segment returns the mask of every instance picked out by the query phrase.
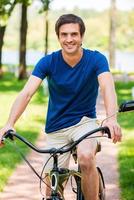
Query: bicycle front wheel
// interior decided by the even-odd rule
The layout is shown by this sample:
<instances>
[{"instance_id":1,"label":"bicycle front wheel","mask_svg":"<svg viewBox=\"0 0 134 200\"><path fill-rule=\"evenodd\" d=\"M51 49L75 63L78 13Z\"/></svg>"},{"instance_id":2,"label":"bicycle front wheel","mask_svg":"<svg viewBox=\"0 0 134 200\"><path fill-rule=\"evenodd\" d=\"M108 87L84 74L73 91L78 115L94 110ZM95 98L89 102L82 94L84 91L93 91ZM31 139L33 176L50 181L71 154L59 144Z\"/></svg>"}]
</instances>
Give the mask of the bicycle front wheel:
<instances>
[{"instance_id":1,"label":"bicycle front wheel","mask_svg":"<svg viewBox=\"0 0 134 200\"><path fill-rule=\"evenodd\" d=\"M97 167L99 178L99 200L105 200L106 199L105 196L105 185L103 175L99 167Z\"/></svg>"},{"instance_id":2,"label":"bicycle front wheel","mask_svg":"<svg viewBox=\"0 0 134 200\"><path fill-rule=\"evenodd\" d=\"M77 192L76 200L84 200L84 198L81 188L81 177L77 176L75 177L77 188L77 190L76 194ZM80 166L78 166L78 172L80 172Z\"/></svg>"},{"instance_id":3,"label":"bicycle front wheel","mask_svg":"<svg viewBox=\"0 0 134 200\"><path fill-rule=\"evenodd\" d=\"M99 189L98 200L106 200L105 195L105 185L103 175L99 167L97 167L97 169L99 177ZM84 200L84 196L81 189L81 178L79 177L76 178L77 190L77 200ZM79 170L80 172L80 169Z\"/></svg>"},{"instance_id":4,"label":"bicycle front wheel","mask_svg":"<svg viewBox=\"0 0 134 200\"><path fill-rule=\"evenodd\" d=\"M77 186L77 198L75 199L80 200L84 200L84 198L81 188L81 178L77 177L78 178L76 182Z\"/></svg>"},{"instance_id":5,"label":"bicycle front wheel","mask_svg":"<svg viewBox=\"0 0 134 200\"><path fill-rule=\"evenodd\" d=\"M45 199L47 200L64 200L62 198L58 197L51 197L49 198Z\"/></svg>"}]
</instances>

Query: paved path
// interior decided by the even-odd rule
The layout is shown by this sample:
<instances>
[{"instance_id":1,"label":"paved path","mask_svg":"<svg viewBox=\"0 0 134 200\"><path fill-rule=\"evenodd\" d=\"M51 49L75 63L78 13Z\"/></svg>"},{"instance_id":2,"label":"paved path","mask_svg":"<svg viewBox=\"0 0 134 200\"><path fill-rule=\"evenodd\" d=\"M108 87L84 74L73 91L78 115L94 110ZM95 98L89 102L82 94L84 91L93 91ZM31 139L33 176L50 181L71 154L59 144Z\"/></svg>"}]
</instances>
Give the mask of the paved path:
<instances>
[{"instance_id":1,"label":"paved path","mask_svg":"<svg viewBox=\"0 0 134 200\"><path fill-rule=\"evenodd\" d=\"M10 178L6 187L5 188L3 193L0 193L0 200L37 200L42 199L39 190L39 181L37 177L33 173L29 167L24 162L20 165L18 165L15 171ZM101 168L104 174L106 185L106 194L107 200L120 200L119 195L120 193L118 185L118 175L117 154L117 146L113 144L107 139L103 139L102 144L102 149L101 153L98 153L97 158L97 163ZM43 157L41 154L40 156L36 153L32 152L28 157L28 158L40 174L41 170L41 167L43 163ZM99 112L98 117L103 119L105 115L101 98L99 98L99 100L97 104L97 109ZM70 185L69 183L68 185L65 193L66 197L66 200L73 200L75 199L75 195L71 192ZM45 135L41 134L37 143L38 147L43 147L45 142L44 136ZM72 160L70 163L71 168L75 167Z\"/></svg>"}]
</instances>

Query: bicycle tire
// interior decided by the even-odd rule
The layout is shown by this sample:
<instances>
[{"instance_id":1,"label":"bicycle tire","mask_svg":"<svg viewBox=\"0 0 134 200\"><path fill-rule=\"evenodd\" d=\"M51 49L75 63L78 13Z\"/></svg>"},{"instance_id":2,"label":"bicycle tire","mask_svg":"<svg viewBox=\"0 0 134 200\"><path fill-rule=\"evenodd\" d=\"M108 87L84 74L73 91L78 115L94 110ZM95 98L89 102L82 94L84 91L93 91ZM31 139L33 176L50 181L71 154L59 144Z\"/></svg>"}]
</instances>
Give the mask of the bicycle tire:
<instances>
[{"instance_id":1,"label":"bicycle tire","mask_svg":"<svg viewBox=\"0 0 134 200\"><path fill-rule=\"evenodd\" d=\"M99 178L99 200L105 200L106 199L105 194L105 184L104 180L103 175L100 168L98 167L97 167Z\"/></svg>"},{"instance_id":2,"label":"bicycle tire","mask_svg":"<svg viewBox=\"0 0 134 200\"><path fill-rule=\"evenodd\" d=\"M45 199L47 200L64 200L62 198L58 197L51 197L49 198Z\"/></svg>"},{"instance_id":3,"label":"bicycle tire","mask_svg":"<svg viewBox=\"0 0 134 200\"><path fill-rule=\"evenodd\" d=\"M105 200L106 199L105 196L105 184L104 180L103 175L100 168L98 166L97 169L99 177L99 192L98 197L99 199L97 200ZM77 200L84 200L84 198L81 188L81 178L77 177L76 179L77 189ZM80 169L79 170L80 172Z\"/></svg>"},{"instance_id":4,"label":"bicycle tire","mask_svg":"<svg viewBox=\"0 0 134 200\"><path fill-rule=\"evenodd\" d=\"M75 177L77 188L77 193L76 200L84 200L84 198L81 188L81 178L77 176ZM78 166L78 170L80 173L80 166Z\"/></svg>"},{"instance_id":5,"label":"bicycle tire","mask_svg":"<svg viewBox=\"0 0 134 200\"><path fill-rule=\"evenodd\" d=\"M84 198L81 188L81 179L80 181L81 177L80 179L78 176L79 180L76 181L77 187L77 198L75 199L80 200L84 200Z\"/></svg>"}]
</instances>

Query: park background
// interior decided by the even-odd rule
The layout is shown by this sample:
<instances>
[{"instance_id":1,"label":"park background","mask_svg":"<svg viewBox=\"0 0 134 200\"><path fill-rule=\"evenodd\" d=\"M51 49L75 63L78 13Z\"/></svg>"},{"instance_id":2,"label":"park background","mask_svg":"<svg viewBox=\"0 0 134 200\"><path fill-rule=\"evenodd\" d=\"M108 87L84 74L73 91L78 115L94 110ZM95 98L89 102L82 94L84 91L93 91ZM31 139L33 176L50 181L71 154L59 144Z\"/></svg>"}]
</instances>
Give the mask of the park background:
<instances>
[{"instance_id":1,"label":"park background","mask_svg":"<svg viewBox=\"0 0 134 200\"><path fill-rule=\"evenodd\" d=\"M68 0L69 7L65 4L63 0L52 0L54 1L37 0L33 1L21 0L14 7L9 16L7 12L4 16L0 9L0 29L4 24L6 27L2 52L2 75L0 79L0 128L5 123L9 113L9 109L14 99L25 83L36 62L45 54L46 48L48 53L59 48L54 29L54 25L57 18L64 13L72 13L80 15L83 18L86 25L86 32L83 47L92 49L93 50L97 49L105 54L109 60L110 45L109 45L111 17L110 16L112 2L116 5L116 15L113 14L114 17L112 22L116 25L113 33L114 37L112 41L113 47L112 54L114 58L115 64L110 66L114 77L119 74L121 78L119 81L116 77L116 82L115 82L119 105L124 100L133 100L132 89L134 86L134 80L128 77L133 77L134 73L134 4L133 0L129 0L127 1L130 6L121 7L123 4L123 0L120 6L119 1L106 1L110 3L105 5L102 0L86 1L82 0L81 6L76 4L72 7ZM134 189L134 127L133 123L134 119L134 115L132 112L119 116L119 120L123 129L124 138L123 142L119 145L119 154L118 156L119 164L121 195L122 200L133 200L134 194L133 187ZM17 124L15 128L31 141L35 142L39 131L43 129L44 119L44 104L46 112L48 97L46 91L45 94L42 86L34 97L26 111ZM0 149L0 190L2 191L9 177L12 173L20 159L12 150L12 146L7 144L6 148ZM21 28L20 30L22 20L21 15L22 7L25 3L27 10L27 22L28 26L25 48L26 55L24 63L20 61L20 46ZM10 3L10 6L14 1L2 0L0 3L0 8L3 8L3 5ZM19 74L20 70L23 66L26 76L22 77L20 82ZM46 38L46 27L49 26L47 41ZM28 151L27 147L22 146L24 152ZM49 1L50 3L48 10L46 5ZM9 4L7 8L6 12L9 10Z\"/></svg>"}]
</instances>

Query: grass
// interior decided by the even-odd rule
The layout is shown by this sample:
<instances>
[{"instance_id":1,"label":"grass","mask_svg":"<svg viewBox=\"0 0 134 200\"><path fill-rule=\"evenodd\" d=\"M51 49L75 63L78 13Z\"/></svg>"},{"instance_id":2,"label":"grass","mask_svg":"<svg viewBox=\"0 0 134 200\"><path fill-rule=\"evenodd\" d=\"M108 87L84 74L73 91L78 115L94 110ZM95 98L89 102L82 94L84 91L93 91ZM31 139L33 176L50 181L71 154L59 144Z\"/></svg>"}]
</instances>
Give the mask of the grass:
<instances>
[{"instance_id":1,"label":"grass","mask_svg":"<svg viewBox=\"0 0 134 200\"><path fill-rule=\"evenodd\" d=\"M25 137L30 141L34 143L36 141L38 134L43 127L44 123L45 113L46 97L44 97L43 90L41 86L40 88L33 98L26 110L16 125L16 129L21 135ZM5 123L7 119L11 105L13 102L18 93L21 89L25 83L27 81L18 81L12 74L6 73L2 79L0 79L0 127L2 127ZM21 162L21 158L20 156L15 150L12 145L7 142L6 141L5 147L0 149L0 191L2 191L7 182L10 175L11 175L15 168L17 164ZM29 149L23 144L22 143L17 141L23 153L27 153Z\"/></svg>"},{"instance_id":2,"label":"grass","mask_svg":"<svg viewBox=\"0 0 134 200\"><path fill-rule=\"evenodd\" d=\"M120 184L121 188L121 200L134 200L134 189L133 191L134 185L134 115L133 111L128 113L123 113L119 115L119 121L122 127L123 131L123 140L119 147L120 148L119 155ZM41 87L34 97L30 104L21 118L16 125L16 130L32 142L35 142L39 132L43 128L44 120L44 114L45 110L44 105L46 105L47 98L44 97L42 88ZM8 116L11 105L15 97L18 93L25 83L25 81L19 81L12 75L7 73L0 81L0 128L5 123ZM7 182L8 178L12 173L19 162L21 162L21 158L15 151L11 145L7 143L5 147L0 149L0 191L2 191L4 187ZM117 82L116 85L116 92L117 90L119 104L124 101L132 99L131 94L131 89L134 85L134 82L125 83ZM25 153L29 152L27 147L21 143L19 144L20 148Z\"/></svg>"},{"instance_id":3,"label":"grass","mask_svg":"<svg viewBox=\"0 0 134 200\"><path fill-rule=\"evenodd\" d=\"M124 200L133 200L134 198L134 112L131 112L127 113L123 113L119 115L119 121L121 125L123 132L123 140L119 147L119 157L118 155L119 161L120 180L121 192L121 199ZM125 83L120 82L116 83L116 89L119 103L120 103L127 100L132 100L131 89L134 85L134 82L130 82L126 83Z\"/></svg>"}]
</instances>

